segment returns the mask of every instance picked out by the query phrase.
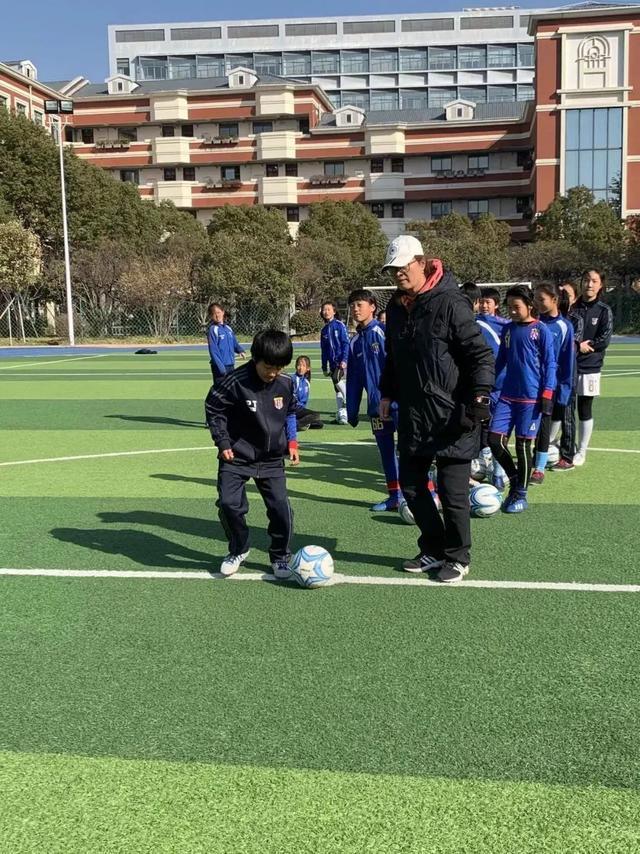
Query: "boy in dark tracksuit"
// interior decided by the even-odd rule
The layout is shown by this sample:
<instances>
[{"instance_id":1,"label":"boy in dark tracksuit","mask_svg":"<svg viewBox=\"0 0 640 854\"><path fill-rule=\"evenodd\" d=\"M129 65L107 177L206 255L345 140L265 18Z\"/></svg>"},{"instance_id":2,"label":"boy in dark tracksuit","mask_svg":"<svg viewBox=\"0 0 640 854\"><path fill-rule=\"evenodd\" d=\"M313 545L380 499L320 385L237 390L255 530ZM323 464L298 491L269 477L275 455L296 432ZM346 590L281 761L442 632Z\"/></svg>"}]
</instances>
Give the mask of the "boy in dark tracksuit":
<instances>
[{"instance_id":1,"label":"boy in dark tracksuit","mask_svg":"<svg viewBox=\"0 0 640 854\"><path fill-rule=\"evenodd\" d=\"M290 539L292 535L293 513L288 500L283 456L288 453L291 464L299 463L295 416L296 400L292 379L281 372L292 360L292 343L285 333L275 330L267 330L255 336L251 349L252 361L220 379L210 391L205 402L206 419L214 441L219 450L218 499L219 516L229 540L229 553L222 562L220 571L225 577L234 574L249 555L249 533L245 518L249 508L245 485L252 478L266 505L269 522L268 533L271 538L270 556L271 568L276 578L289 578Z\"/></svg>"}]
</instances>

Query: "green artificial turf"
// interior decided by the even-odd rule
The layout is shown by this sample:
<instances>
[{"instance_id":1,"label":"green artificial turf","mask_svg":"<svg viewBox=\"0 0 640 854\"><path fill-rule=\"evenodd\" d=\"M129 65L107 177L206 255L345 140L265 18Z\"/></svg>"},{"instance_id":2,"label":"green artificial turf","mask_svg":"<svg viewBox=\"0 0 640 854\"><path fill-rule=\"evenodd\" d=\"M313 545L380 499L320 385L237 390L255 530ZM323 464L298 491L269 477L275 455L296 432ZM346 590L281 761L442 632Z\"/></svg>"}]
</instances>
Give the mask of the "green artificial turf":
<instances>
[{"instance_id":1,"label":"green artificial turf","mask_svg":"<svg viewBox=\"0 0 640 854\"><path fill-rule=\"evenodd\" d=\"M0 852L179 852L497 852L631 852L639 848L640 766L636 744L640 605L637 594L514 590L340 586L317 592L253 582L0 577ZM94 359L0 361L0 567L214 571L227 548L215 512L216 456L202 416L211 373L204 353L166 352L147 359L117 353ZM640 449L640 372L640 347L613 346L607 358L605 378L602 398L595 402L594 448L585 467L566 474L549 473L543 487L531 488L528 514L473 521L473 579L640 583L638 455L619 452ZM302 465L289 471L289 490L295 514L295 548L311 542L329 548L342 574L399 577L398 562L416 552L416 531L393 514L371 514L368 507L385 492L376 449L365 417L357 430L331 425L301 435ZM246 570L263 569L267 559L266 519L261 501L250 489L252 551ZM312 404L329 423L336 409L331 383L320 375L317 351L313 351ZM116 454L62 462L59 457Z\"/></svg>"}]
</instances>

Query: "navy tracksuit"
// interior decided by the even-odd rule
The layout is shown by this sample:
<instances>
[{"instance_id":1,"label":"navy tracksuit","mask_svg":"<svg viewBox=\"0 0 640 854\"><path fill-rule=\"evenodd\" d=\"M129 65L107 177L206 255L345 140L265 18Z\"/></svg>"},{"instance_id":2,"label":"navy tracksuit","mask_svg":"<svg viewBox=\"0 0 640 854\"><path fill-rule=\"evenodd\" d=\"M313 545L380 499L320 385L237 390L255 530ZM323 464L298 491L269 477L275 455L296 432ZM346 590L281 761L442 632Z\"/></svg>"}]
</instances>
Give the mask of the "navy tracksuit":
<instances>
[{"instance_id":1,"label":"navy tracksuit","mask_svg":"<svg viewBox=\"0 0 640 854\"><path fill-rule=\"evenodd\" d=\"M254 362L250 362L218 380L210 390L205 402L206 419L214 441L220 452L230 449L235 453L232 462L220 459L218 474L218 501L219 517L229 541L229 554L240 555L249 550L249 533L245 518L249 508L246 492L246 483L252 478L264 501L269 521L268 532L272 542L269 551L271 562L289 559L293 524L293 513L287 496L284 457L292 447L296 447L296 398L291 377L282 374L266 385L258 376Z\"/></svg>"}]
</instances>

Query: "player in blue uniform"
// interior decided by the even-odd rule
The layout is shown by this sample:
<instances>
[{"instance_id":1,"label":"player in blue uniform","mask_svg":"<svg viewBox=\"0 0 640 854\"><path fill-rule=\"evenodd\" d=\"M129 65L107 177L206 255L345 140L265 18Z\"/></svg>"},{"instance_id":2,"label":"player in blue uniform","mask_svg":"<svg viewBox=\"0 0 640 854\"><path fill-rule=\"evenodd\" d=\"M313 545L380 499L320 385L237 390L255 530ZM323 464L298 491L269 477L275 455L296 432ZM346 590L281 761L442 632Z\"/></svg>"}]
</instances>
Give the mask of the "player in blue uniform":
<instances>
[{"instance_id":1,"label":"player in blue uniform","mask_svg":"<svg viewBox=\"0 0 640 854\"><path fill-rule=\"evenodd\" d=\"M211 368L214 382L234 370L236 353L245 359L245 350L239 343L231 327L225 322L226 316L225 310L219 303L211 303L207 310L209 321L207 332L207 337Z\"/></svg>"},{"instance_id":2,"label":"player in blue uniform","mask_svg":"<svg viewBox=\"0 0 640 854\"><path fill-rule=\"evenodd\" d=\"M335 390L337 410L336 420L338 424L347 424L345 376L349 351L349 337L345 324L338 318L336 302L326 300L321 307L321 314L325 325L321 331L321 348L322 370L325 376L331 377Z\"/></svg>"},{"instance_id":3,"label":"player in blue uniform","mask_svg":"<svg viewBox=\"0 0 640 854\"><path fill-rule=\"evenodd\" d=\"M504 371L499 399L490 424L489 442L494 456L505 470L510 480L510 492L502 507L504 512L519 513L527 509L527 491L532 467L531 444L537 435L542 414L551 414L553 407L553 396L556 386L556 362L552 337L545 324L535 319L532 312L533 298L529 289L523 286L515 286L507 291L507 301L512 322L504 327L496 364L496 375ZM515 427L517 467L507 447L509 436Z\"/></svg>"},{"instance_id":4,"label":"player in blue uniform","mask_svg":"<svg viewBox=\"0 0 640 854\"><path fill-rule=\"evenodd\" d=\"M476 317L476 321L482 333L484 339L490 348L495 361L498 354L503 328L508 321L496 314L499 292L491 288L489 297L474 283L468 282L462 285L462 289L472 304ZM481 428L481 456L487 468L492 470L492 482L500 491L505 488L506 474L498 462L494 460L489 444L489 425L485 422ZM503 377L496 375L496 387L489 395L491 413L495 410L500 393L496 389L500 387ZM489 310L482 312L483 307Z\"/></svg>"},{"instance_id":5,"label":"player in blue uniform","mask_svg":"<svg viewBox=\"0 0 640 854\"><path fill-rule=\"evenodd\" d=\"M358 289L349 295L350 310L357 324L357 331L350 343L347 372L347 403L348 423L355 428L359 421L359 413L363 392L367 393L367 412L370 417L372 430L379 450L388 491L388 498L372 506L372 512L397 510L402 502L394 437L395 425L393 420L383 421L379 416L380 391L379 383L386 359L386 348L384 331L376 318L377 303L373 294L370 290Z\"/></svg>"},{"instance_id":6,"label":"player in blue uniform","mask_svg":"<svg viewBox=\"0 0 640 854\"><path fill-rule=\"evenodd\" d=\"M544 473L547 464L552 422L562 422L564 409L568 404L572 394L575 359L574 328L566 316L569 309L569 297L554 284L541 284L535 287L535 303L540 316L540 321L545 324L552 336L557 365L556 388L554 395L552 414L543 414L536 444L534 470L531 476L531 483L541 485L544 480Z\"/></svg>"},{"instance_id":7,"label":"player in blue uniform","mask_svg":"<svg viewBox=\"0 0 640 854\"><path fill-rule=\"evenodd\" d=\"M311 362L308 356L302 355L296 359L296 370L292 377L297 404L296 407L296 417L297 431L300 432L309 429L322 429L324 426L319 413L307 408L310 395L311 369Z\"/></svg>"}]
</instances>

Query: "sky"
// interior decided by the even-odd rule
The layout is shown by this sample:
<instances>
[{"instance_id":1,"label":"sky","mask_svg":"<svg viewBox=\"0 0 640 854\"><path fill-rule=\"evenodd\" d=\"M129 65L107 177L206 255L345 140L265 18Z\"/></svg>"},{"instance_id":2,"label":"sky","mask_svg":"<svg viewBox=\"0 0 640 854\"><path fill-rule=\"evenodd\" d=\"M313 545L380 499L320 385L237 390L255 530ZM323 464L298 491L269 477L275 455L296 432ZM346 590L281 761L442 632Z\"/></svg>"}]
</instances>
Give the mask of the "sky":
<instances>
[{"instance_id":1,"label":"sky","mask_svg":"<svg viewBox=\"0 0 640 854\"><path fill-rule=\"evenodd\" d=\"M219 6L223 4L194 0L111 0L107 3L34 0L24 4L5 0L0 29L0 60L30 59L37 66L40 81L70 79L81 74L94 82L103 81L108 74L107 25L112 24L133 24L287 17L291 18L335 15L394 14L460 10L474 4L468 0L421 0L341 0L273 0L268 5L258 0L246 0L234 14L224 13ZM554 4L531 0L521 0L519 8L532 8Z\"/></svg>"}]
</instances>

